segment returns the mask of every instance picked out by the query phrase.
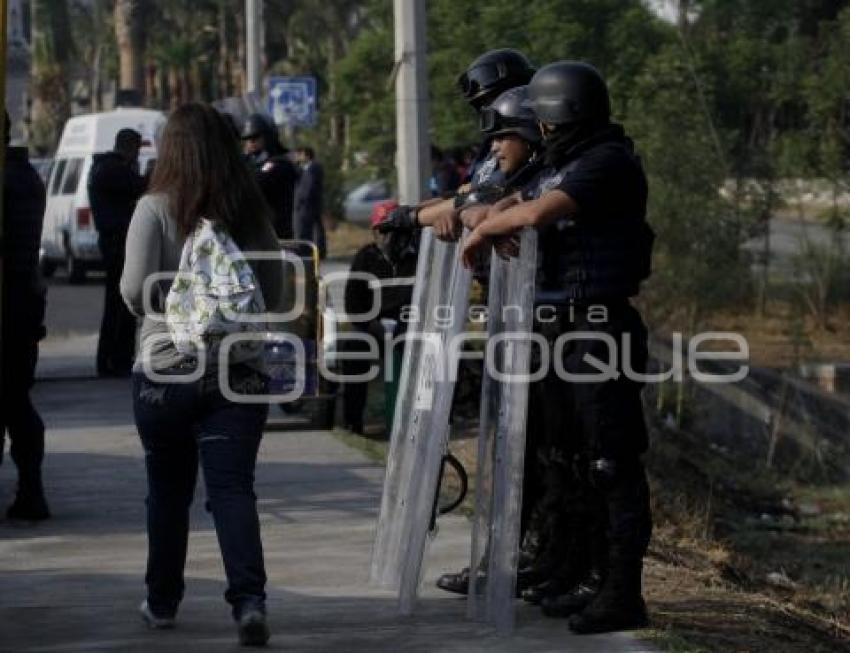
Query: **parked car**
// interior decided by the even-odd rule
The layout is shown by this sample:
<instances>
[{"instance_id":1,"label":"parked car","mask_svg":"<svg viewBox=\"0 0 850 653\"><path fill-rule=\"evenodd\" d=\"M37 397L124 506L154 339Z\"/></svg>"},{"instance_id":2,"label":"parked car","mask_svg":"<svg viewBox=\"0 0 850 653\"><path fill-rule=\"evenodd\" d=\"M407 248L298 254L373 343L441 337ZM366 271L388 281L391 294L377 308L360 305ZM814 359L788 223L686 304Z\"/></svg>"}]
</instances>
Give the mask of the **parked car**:
<instances>
[{"instance_id":1,"label":"parked car","mask_svg":"<svg viewBox=\"0 0 850 653\"><path fill-rule=\"evenodd\" d=\"M373 207L378 203L392 198L392 190L389 183L383 180L374 180L362 184L356 187L347 194L344 202L345 218L352 223L368 226Z\"/></svg>"},{"instance_id":2,"label":"parked car","mask_svg":"<svg viewBox=\"0 0 850 653\"><path fill-rule=\"evenodd\" d=\"M72 117L66 124L47 181L47 202L41 241L40 260L42 272L49 277L59 265L64 265L72 284L84 281L87 270L102 267L102 259L98 244L98 235L92 219L88 194L87 181L94 154L112 150L117 132L123 128L132 128L142 134L143 141L139 159L140 170L144 170L150 160L156 157L154 136L165 122L165 115L158 111L133 108L120 108L113 111Z\"/></svg>"}]
</instances>

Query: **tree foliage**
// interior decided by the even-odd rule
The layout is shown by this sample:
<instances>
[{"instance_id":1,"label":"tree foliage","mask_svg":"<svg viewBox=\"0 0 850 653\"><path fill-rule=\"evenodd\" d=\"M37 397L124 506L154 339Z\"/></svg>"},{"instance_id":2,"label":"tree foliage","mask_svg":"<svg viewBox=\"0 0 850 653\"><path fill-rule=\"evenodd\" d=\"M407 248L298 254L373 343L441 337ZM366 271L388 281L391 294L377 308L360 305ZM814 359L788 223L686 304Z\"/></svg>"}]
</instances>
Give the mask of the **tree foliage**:
<instances>
[{"instance_id":1,"label":"tree foliage","mask_svg":"<svg viewBox=\"0 0 850 653\"><path fill-rule=\"evenodd\" d=\"M491 0L485 3L429 0L427 33L431 140L441 148L473 144L479 139L475 115L459 95L455 80L470 62L490 48L513 47L525 52L537 66L559 59L583 59L596 65L609 80L615 116L634 136L651 180L651 219L659 233L657 271L650 292L678 304L692 322L721 301L740 297L748 267L739 247L746 236L767 229L779 203L778 185L782 179L816 177L827 181L835 199L829 220L839 234L845 220L837 199L848 190L848 110L850 106L850 12L848 0L670 0L679 19L664 22L640 0ZM391 0L343 0L322 3L311 0L265 1L267 72L316 75L319 83L320 121L316 128L285 134L290 142L313 144L325 162L333 195L328 204L338 208L344 180L376 175L391 178L395 167L392 6ZM143 55L147 104L168 109L185 100L211 100L243 92L245 46L243 0L144 0L149 7ZM60 115L68 90L50 95L69 48L58 44L68 36L61 16L66 1L35 1L37 86L43 116ZM95 69L94 80L118 76L114 0L96 0L86 3L71 2L78 55ZM721 198L720 187L734 190ZM770 277L765 264L762 285Z\"/></svg>"}]
</instances>

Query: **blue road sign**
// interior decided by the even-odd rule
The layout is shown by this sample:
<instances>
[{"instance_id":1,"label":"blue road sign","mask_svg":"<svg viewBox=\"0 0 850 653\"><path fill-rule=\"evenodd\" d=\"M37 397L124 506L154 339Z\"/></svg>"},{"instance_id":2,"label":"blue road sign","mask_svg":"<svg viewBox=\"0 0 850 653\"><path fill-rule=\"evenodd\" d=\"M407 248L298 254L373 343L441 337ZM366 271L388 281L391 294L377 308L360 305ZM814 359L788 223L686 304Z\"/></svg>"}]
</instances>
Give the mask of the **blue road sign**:
<instances>
[{"instance_id":1,"label":"blue road sign","mask_svg":"<svg viewBox=\"0 0 850 653\"><path fill-rule=\"evenodd\" d=\"M269 112L277 125L294 127L303 126L312 126L316 123L317 103L317 88L315 76L277 76L268 78Z\"/></svg>"}]
</instances>

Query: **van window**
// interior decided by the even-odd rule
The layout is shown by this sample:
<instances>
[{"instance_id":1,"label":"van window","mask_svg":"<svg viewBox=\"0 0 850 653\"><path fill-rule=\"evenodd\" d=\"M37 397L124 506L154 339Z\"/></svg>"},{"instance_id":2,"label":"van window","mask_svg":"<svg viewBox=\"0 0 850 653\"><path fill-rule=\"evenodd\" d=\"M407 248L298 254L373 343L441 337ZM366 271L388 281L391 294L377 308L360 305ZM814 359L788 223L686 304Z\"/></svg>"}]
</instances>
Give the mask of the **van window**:
<instances>
[{"instance_id":1,"label":"van window","mask_svg":"<svg viewBox=\"0 0 850 653\"><path fill-rule=\"evenodd\" d=\"M56 164L54 168L51 183L50 195L53 196L58 193L65 169L67 160L61 158Z\"/></svg>"},{"instance_id":2,"label":"van window","mask_svg":"<svg viewBox=\"0 0 850 653\"><path fill-rule=\"evenodd\" d=\"M65 175L65 179L62 185L62 194L74 194L77 190L83 165L83 158L75 158L68 161L67 167Z\"/></svg>"}]
</instances>

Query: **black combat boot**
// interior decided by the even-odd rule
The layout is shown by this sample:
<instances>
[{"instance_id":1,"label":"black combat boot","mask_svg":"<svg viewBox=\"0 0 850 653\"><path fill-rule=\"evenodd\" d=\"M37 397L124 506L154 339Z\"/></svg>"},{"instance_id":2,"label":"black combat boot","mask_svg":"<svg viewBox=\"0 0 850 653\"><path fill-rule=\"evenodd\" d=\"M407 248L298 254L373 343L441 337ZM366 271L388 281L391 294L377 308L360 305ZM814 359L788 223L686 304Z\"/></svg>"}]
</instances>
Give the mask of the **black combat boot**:
<instances>
[{"instance_id":1,"label":"black combat boot","mask_svg":"<svg viewBox=\"0 0 850 653\"><path fill-rule=\"evenodd\" d=\"M537 523L531 522L523 538L523 543L518 554L518 563L516 593L518 597L522 591L543 580L548 577L550 570L539 561L544 536L541 532ZM438 579L436 583L437 587L449 592L464 595L468 594L470 574L470 568L466 567L459 572L443 574ZM484 578L486 573L483 568L479 568L479 578Z\"/></svg>"},{"instance_id":2,"label":"black combat boot","mask_svg":"<svg viewBox=\"0 0 850 653\"><path fill-rule=\"evenodd\" d=\"M448 592L464 595L468 594L470 578L470 570L467 566L459 572L443 574L438 579L436 583L437 587ZM522 592L534 583L539 581L541 577L539 569L533 568L526 568L517 572L516 593L517 599ZM478 577L481 582L486 581L486 572L483 570L479 570Z\"/></svg>"},{"instance_id":3,"label":"black combat boot","mask_svg":"<svg viewBox=\"0 0 850 653\"><path fill-rule=\"evenodd\" d=\"M595 599L599 592L602 584L602 575L593 570L585 579L569 587L565 587L559 591L549 591L539 600L544 615L557 618L566 618L583 610Z\"/></svg>"},{"instance_id":4,"label":"black combat boot","mask_svg":"<svg viewBox=\"0 0 850 653\"><path fill-rule=\"evenodd\" d=\"M641 559L627 561L622 561L612 564L600 591L586 608L569 618L569 628L576 634L591 634L640 629L648 626L649 621L646 608L641 591L641 578L642 566Z\"/></svg>"},{"instance_id":5,"label":"black combat boot","mask_svg":"<svg viewBox=\"0 0 850 653\"><path fill-rule=\"evenodd\" d=\"M26 482L20 482L15 500L8 509L6 515L9 520L34 521L40 521L50 518L50 514L41 484L40 479L36 482L29 478Z\"/></svg>"},{"instance_id":6,"label":"black combat boot","mask_svg":"<svg viewBox=\"0 0 850 653\"><path fill-rule=\"evenodd\" d=\"M649 491L644 470L639 459L597 459L591 463L591 482L598 491L600 512L605 512L608 523L606 536L607 572L601 589L593 601L582 611L570 617L569 626L572 631L579 634L601 633L642 628L648 626L648 616L641 589L642 562L648 546L652 525L649 503Z\"/></svg>"},{"instance_id":7,"label":"black combat boot","mask_svg":"<svg viewBox=\"0 0 850 653\"><path fill-rule=\"evenodd\" d=\"M560 534L562 547L559 551L554 546L544 551L538 562L539 568L542 572L536 583L532 584L520 593L524 601L538 606L545 598L557 596L571 591L588 575L590 567L590 558L587 547L573 534L581 530L577 527L571 534Z\"/></svg>"},{"instance_id":8,"label":"black combat boot","mask_svg":"<svg viewBox=\"0 0 850 653\"><path fill-rule=\"evenodd\" d=\"M31 420L27 425L26 437L20 437L12 440L10 452L18 472L18 483L15 501L8 509L6 515L8 519L27 521L38 521L48 519L50 515L43 489L41 467L44 455L44 426L37 413L33 413Z\"/></svg>"},{"instance_id":9,"label":"black combat boot","mask_svg":"<svg viewBox=\"0 0 850 653\"><path fill-rule=\"evenodd\" d=\"M449 592L464 595L468 594L470 569L466 567L459 572L442 574L436 582L436 586L441 589Z\"/></svg>"}]
</instances>

